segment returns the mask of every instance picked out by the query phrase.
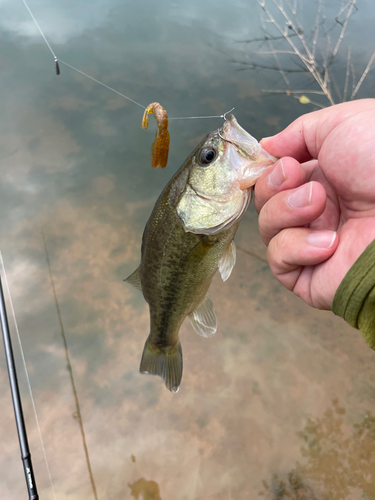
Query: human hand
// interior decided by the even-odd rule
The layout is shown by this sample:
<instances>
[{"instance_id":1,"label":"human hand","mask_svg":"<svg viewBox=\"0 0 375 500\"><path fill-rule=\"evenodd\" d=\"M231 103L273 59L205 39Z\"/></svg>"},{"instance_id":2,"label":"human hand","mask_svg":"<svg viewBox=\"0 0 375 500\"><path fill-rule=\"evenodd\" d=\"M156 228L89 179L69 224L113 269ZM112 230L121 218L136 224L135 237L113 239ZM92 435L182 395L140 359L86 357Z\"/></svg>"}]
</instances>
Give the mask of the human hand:
<instances>
[{"instance_id":1,"label":"human hand","mask_svg":"<svg viewBox=\"0 0 375 500\"><path fill-rule=\"evenodd\" d=\"M342 104L304 115L296 120L279 134L261 141L262 147L272 155L282 158L272 167L266 170L257 182L255 188L255 207L259 214L259 225L262 238L268 249L267 256L271 270L276 278L287 288L303 299L307 304L320 309L331 309L335 292L348 270L364 250L375 238L375 99L367 99Z\"/></svg>"}]
</instances>

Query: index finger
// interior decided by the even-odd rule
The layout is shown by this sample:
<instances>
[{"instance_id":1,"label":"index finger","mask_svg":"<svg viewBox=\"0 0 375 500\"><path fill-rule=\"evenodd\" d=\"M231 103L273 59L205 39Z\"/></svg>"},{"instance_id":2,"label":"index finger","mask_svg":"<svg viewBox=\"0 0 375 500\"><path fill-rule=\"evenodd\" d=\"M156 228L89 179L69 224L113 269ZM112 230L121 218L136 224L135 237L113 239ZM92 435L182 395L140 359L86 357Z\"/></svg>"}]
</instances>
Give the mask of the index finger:
<instances>
[{"instance_id":1,"label":"index finger","mask_svg":"<svg viewBox=\"0 0 375 500\"><path fill-rule=\"evenodd\" d=\"M305 170L295 159L286 157L279 160L271 167L268 168L256 182L254 190L254 203L256 211L259 213L262 208L267 201L278 193L285 190L299 187L307 181L307 175Z\"/></svg>"},{"instance_id":2,"label":"index finger","mask_svg":"<svg viewBox=\"0 0 375 500\"><path fill-rule=\"evenodd\" d=\"M370 107L375 109L375 99L364 99L362 100L349 102L337 105L317 111L305 114L294 121L285 129L278 134L271 137L262 139L260 142L263 148L272 155L277 157L290 156L296 159L301 163L313 158L317 159L321 148L325 140L335 127L349 118L364 112L368 112Z\"/></svg>"}]
</instances>

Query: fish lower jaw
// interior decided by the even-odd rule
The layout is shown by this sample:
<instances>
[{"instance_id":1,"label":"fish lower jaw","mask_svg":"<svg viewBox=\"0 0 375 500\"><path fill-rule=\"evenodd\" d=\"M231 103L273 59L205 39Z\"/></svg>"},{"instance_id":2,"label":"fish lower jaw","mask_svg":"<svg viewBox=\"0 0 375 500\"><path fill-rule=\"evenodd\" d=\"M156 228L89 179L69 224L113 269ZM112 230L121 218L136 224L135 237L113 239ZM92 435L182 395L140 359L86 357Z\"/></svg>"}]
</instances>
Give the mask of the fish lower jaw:
<instances>
[{"instance_id":1,"label":"fish lower jaw","mask_svg":"<svg viewBox=\"0 0 375 500\"><path fill-rule=\"evenodd\" d=\"M242 191L252 188L255 185L256 181L256 180L250 178L246 179L246 178L241 180L239 186Z\"/></svg>"},{"instance_id":2,"label":"fish lower jaw","mask_svg":"<svg viewBox=\"0 0 375 500\"><path fill-rule=\"evenodd\" d=\"M241 190L248 189L255 185L256 182L263 173L267 169L274 164L274 161L267 158L259 158L256 162L252 162L243 169L243 174L239 182L239 186Z\"/></svg>"}]
</instances>

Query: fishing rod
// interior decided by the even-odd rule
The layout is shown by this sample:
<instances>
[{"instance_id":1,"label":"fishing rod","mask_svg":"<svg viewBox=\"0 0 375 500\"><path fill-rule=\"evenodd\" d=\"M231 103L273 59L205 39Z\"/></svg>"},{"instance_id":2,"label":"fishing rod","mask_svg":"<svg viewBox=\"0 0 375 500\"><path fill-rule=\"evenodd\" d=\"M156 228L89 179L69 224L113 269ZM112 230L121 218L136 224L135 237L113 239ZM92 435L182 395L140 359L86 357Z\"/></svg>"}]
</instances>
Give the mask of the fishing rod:
<instances>
[{"instance_id":1,"label":"fishing rod","mask_svg":"<svg viewBox=\"0 0 375 500\"><path fill-rule=\"evenodd\" d=\"M17 376L13 353L6 308L2 284L0 275L0 317L7 365L16 423L25 475L28 492L29 496L29 500L38 500L39 498L37 491L36 483L32 465L23 413L21 399L19 391Z\"/></svg>"}]
</instances>

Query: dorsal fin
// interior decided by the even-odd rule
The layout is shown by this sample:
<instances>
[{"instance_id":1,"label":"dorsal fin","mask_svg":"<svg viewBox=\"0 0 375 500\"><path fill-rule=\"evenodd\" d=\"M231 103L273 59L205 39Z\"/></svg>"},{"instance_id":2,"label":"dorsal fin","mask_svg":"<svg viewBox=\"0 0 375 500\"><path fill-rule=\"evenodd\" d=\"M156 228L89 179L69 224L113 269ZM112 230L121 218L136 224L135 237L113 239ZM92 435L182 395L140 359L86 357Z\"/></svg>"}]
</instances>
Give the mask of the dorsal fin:
<instances>
[{"instance_id":1,"label":"dorsal fin","mask_svg":"<svg viewBox=\"0 0 375 500\"><path fill-rule=\"evenodd\" d=\"M139 267L127 278L123 280L136 288L140 290L142 290L141 282L139 272Z\"/></svg>"}]
</instances>

